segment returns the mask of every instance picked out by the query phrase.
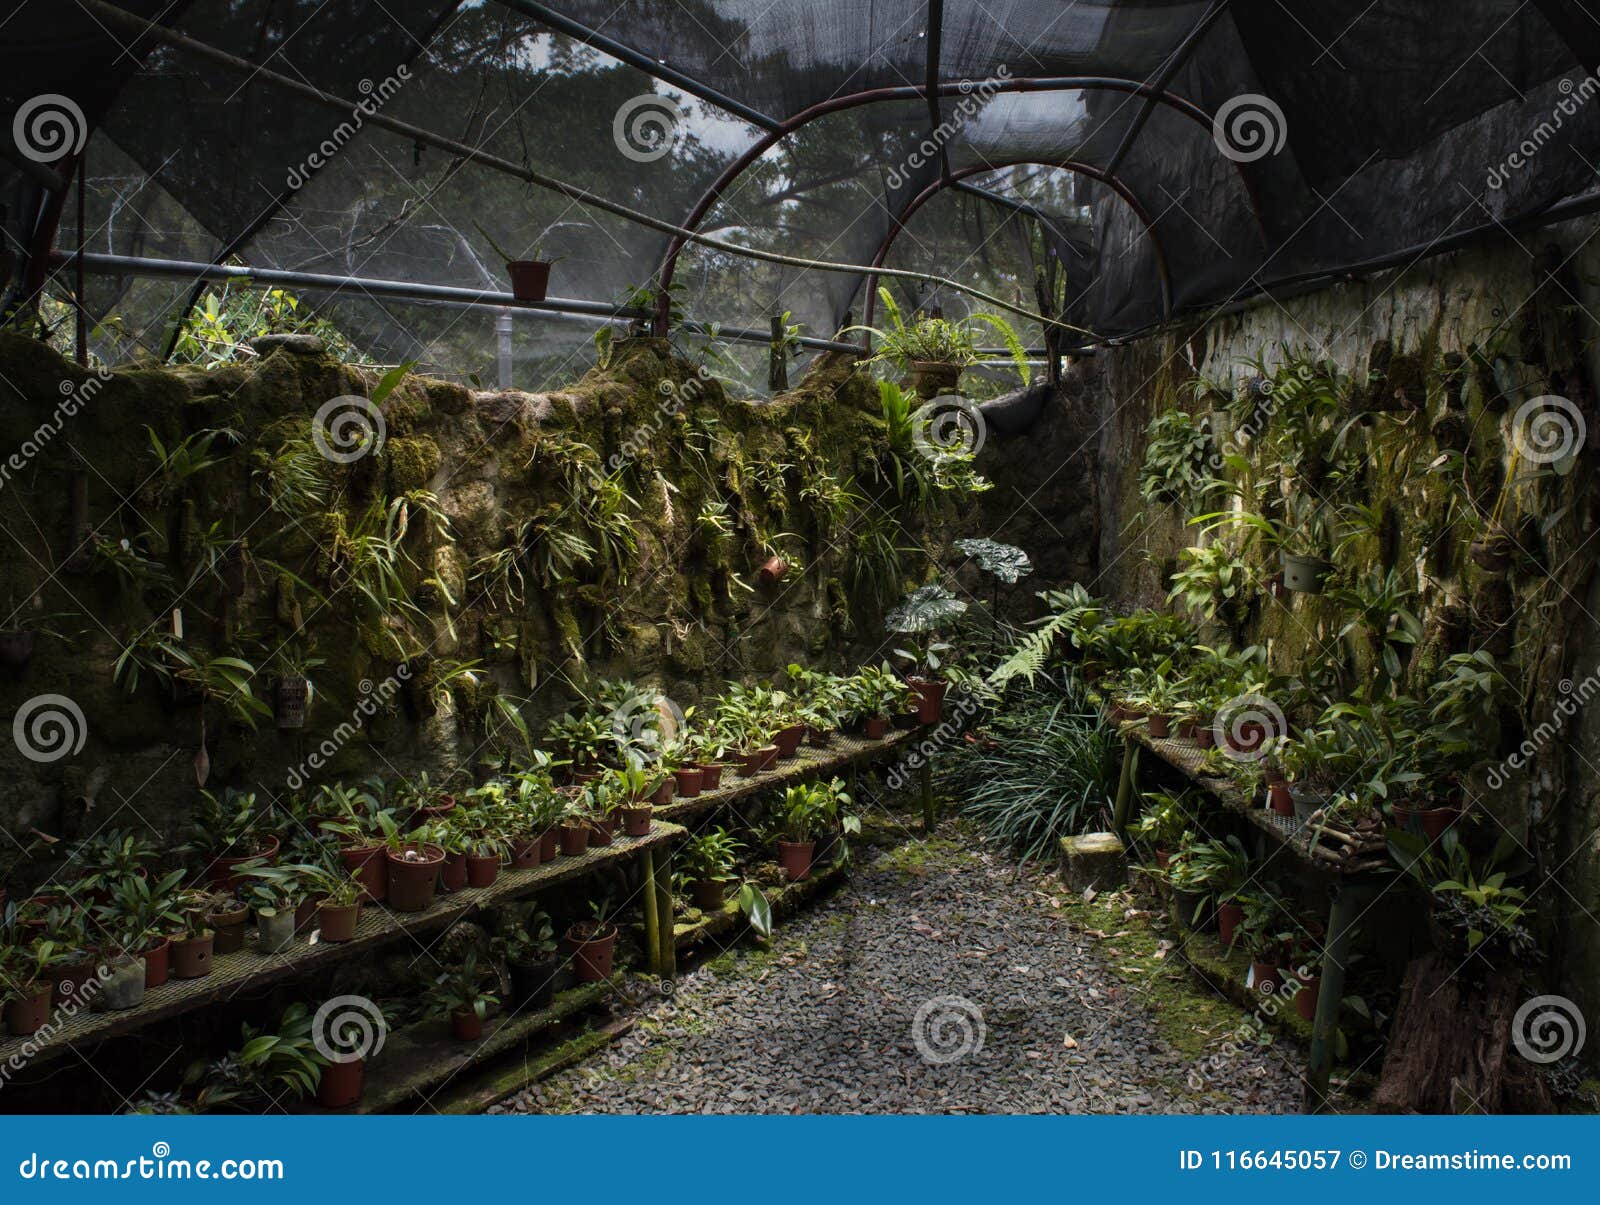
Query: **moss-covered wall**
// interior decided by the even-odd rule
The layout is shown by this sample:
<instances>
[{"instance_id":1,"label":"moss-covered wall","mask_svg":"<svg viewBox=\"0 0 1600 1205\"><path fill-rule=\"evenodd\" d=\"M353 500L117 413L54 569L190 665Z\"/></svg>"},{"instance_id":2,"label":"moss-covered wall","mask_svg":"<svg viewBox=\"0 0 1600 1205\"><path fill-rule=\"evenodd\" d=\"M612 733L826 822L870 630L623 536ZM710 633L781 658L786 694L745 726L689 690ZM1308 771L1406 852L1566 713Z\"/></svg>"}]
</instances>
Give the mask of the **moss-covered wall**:
<instances>
[{"instance_id":1,"label":"moss-covered wall","mask_svg":"<svg viewBox=\"0 0 1600 1205\"><path fill-rule=\"evenodd\" d=\"M32 660L0 667L0 713L9 721L42 695L61 695L82 713L83 747L52 760L25 757L22 743L55 752L46 720L22 742L0 739L0 825L25 843L28 829L71 838L111 822L175 834L193 801L203 714L208 787L243 786L276 798L300 782L428 769L435 776L497 757L513 735L489 704L496 693L518 699L535 734L595 676L648 682L684 708L729 678L768 678L794 659L838 669L884 654L883 609L944 565L954 536L1015 534L1036 546L1067 525L1071 552L1045 551L1051 581L1084 574L1087 469L1030 457L1027 439L992 439L982 456L1003 485L983 496L945 495L920 510L899 502L881 472L886 435L874 382L850 361L824 357L793 390L766 403L729 399L718 382L652 339L628 339L575 387L544 395L482 392L410 375L386 393L379 375L342 365L301 337L264 340L261 358L241 368L88 372L26 338L0 335L0 588L1 628L33 632ZM335 464L311 444L312 415L334 399L381 397L383 446L340 444L338 425L326 429ZM227 690L225 662L204 705L185 675L163 683L158 667L179 668L177 657L247 661L257 729ZM277 681L303 657L315 689L305 728L280 731L273 713ZM898 584L863 549L872 527L902 552ZM119 654L142 637L149 658L137 683L113 681ZM764 586L756 570L774 552L791 562L786 578ZM48 857L13 868L13 890L49 873ZM394 599L375 605L381 560L395 564ZM170 634L175 599L184 630L174 652L152 647ZM217 428L235 432L203 447L193 437ZM212 462L189 474L172 453ZM1024 505L1030 496L1056 514L1050 523ZM563 552L572 537L589 541L594 554ZM609 556L596 530L613 513ZM496 577L488 558L499 553L514 571ZM1045 423L1070 425L1063 408Z\"/></svg>"},{"instance_id":2,"label":"moss-covered wall","mask_svg":"<svg viewBox=\"0 0 1600 1205\"><path fill-rule=\"evenodd\" d=\"M1141 498L1138 479L1150 418L1175 406L1199 414L1221 403L1216 389L1236 397L1293 355L1331 362L1350 383L1344 409L1357 423L1350 436L1359 475L1355 496L1377 508L1382 525L1335 557L1341 577L1391 567L1416 586L1424 636L1406 672L1414 688L1450 653L1488 647L1502 661L1519 697L1506 719L1498 760L1527 747L1526 766L1477 775L1468 785L1488 829L1511 832L1538 860L1540 923L1550 943L1552 981L1596 1016L1600 1001L1600 708L1573 705L1593 689L1600 660L1600 582L1596 582L1595 395L1593 306L1599 259L1586 224L1414 265L1403 271L1286 300L1267 301L1183 333L1112 350L1105 358L1101 591L1127 604L1162 605L1182 548L1211 541L1176 508ZM1257 589L1230 634L1214 623L1210 634L1269 646L1274 669L1295 673L1328 658L1349 661L1360 681L1374 678L1374 651L1360 631L1339 635L1350 615L1325 597L1297 593L1278 600ZM1543 394L1567 397L1581 414L1579 454L1501 499L1511 459L1514 419L1521 404ZM1520 547L1509 569L1485 570L1469 554L1469 544L1498 504ZM1440 474L1427 471L1453 452L1464 453L1455 504ZM1398 892L1388 907L1407 906Z\"/></svg>"}]
</instances>

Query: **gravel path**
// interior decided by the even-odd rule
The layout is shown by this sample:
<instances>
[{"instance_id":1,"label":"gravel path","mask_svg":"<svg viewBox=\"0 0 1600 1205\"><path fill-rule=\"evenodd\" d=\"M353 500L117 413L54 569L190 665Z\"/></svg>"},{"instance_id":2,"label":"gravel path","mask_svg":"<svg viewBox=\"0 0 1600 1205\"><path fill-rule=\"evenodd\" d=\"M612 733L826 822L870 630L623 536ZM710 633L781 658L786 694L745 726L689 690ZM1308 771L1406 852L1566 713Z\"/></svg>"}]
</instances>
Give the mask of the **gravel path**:
<instances>
[{"instance_id":1,"label":"gravel path","mask_svg":"<svg viewBox=\"0 0 1600 1205\"><path fill-rule=\"evenodd\" d=\"M1283 1112L1298 1109L1297 1049L1238 1042L1243 1013L1192 988L1125 897L1103 897L1094 916L1079 899L1064 899L1055 879L1024 873L986 851L937 840L860 853L852 878L826 901L780 928L769 951L746 945L680 978L673 995L642 1008L635 1029L586 1063L528 1089L495 1111L660 1113L925 1112ZM1118 933L1094 927L1095 916L1132 917ZM1136 929L1147 944L1142 963L1131 949Z\"/></svg>"}]
</instances>

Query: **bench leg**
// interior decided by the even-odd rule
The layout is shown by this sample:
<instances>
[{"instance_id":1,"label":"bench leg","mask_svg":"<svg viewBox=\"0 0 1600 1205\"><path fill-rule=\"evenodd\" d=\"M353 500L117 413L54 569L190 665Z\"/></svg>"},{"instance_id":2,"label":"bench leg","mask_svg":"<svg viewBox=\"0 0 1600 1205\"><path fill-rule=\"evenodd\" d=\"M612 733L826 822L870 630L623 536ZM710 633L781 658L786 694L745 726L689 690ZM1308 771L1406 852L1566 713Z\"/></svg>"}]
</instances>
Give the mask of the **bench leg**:
<instances>
[{"instance_id":1,"label":"bench leg","mask_svg":"<svg viewBox=\"0 0 1600 1205\"><path fill-rule=\"evenodd\" d=\"M1338 886L1334 889L1322 966L1320 993L1315 1014L1306 1081L1304 1108L1307 1113L1325 1112L1333 1055L1333 1040L1344 990L1346 967L1361 893L1347 886Z\"/></svg>"},{"instance_id":2,"label":"bench leg","mask_svg":"<svg viewBox=\"0 0 1600 1205\"><path fill-rule=\"evenodd\" d=\"M1120 777L1113 813L1113 832L1126 843L1127 826L1134 797L1137 793L1136 782L1140 748L1135 742L1125 740Z\"/></svg>"}]
</instances>

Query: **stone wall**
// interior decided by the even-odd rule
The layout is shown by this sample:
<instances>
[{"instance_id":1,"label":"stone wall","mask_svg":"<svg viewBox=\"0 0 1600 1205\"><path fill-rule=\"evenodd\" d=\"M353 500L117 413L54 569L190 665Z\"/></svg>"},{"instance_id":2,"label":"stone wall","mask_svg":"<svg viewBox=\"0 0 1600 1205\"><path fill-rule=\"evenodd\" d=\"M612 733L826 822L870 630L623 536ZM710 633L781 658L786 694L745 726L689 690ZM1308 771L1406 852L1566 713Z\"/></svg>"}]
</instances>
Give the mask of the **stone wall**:
<instances>
[{"instance_id":1,"label":"stone wall","mask_svg":"<svg viewBox=\"0 0 1600 1205\"><path fill-rule=\"evenodd\" d=\"M1600 707L1580 708L1600 667L1600 582L1595 578L1596 446L1594 306L1600 261L1586 222L1414 265L1408 269L1287 299L1261 301L1237 313L1106 353L1100 411L1101 572L1096 589L1129 605L1162 605L1181 550L1206 538L1180 514L1142 499L1137 486L1149 419L1170 407L1207 410L1219 397L1196 380L1236 393L1294 353L1330 361L1352 380L1350 414L1377 410L1355 435L1364 463L1363 489L1384 520L1379 538L1357 542L1341 559L1346 572L1374 565L1416 571L1425 636L1408 672L1418 678L1448 653L1487 646L1498 651L1521 697L1495 756L1525 762L1469 783L1489 829L1510 831L1538 860L1540 922L1551 954L1550 985L1576 999L1593 1018L1600 1010ZM1514 493L1505 512L1525 553L1507 574L1485 571L1467 555L1475 522L1494 509L1505 480L1519 405L1545 393L1568 397L1581 413L1583 442L1575 461ZM1371 652L1357 636L1339 637L1343 616L1327 600L1304 594L1252 600L1234 639L1268 645L1274 669L1293 672L1329 650L1371 674ZM1422 469L1451 448L1464 450L1469 494L1478 515L1447 521L1444 494ZM1388 907L1409 907L1398 892Z\"/></svg>"},{"instance_id":2,"label":"stone wall","mask_svg":"<svg viewBox=\"0 0 1600 1205\"><path fill-rule=\"evenodd\" d=\"M552 394L490 393L408 375L389 391L377 374L341 365L304 338L268 339L257 362L210 371L150 369L89 373L38 343L0 334L0 602L34 638L31 660L0 667L0 715L23 723L22 739L0 741L0 818L14 890L49 873L49 857L19 858L31 829L68 839L112 823L176 834L194 799L203 723L207 786L244 786L276 798L300 782L428 770L434 778L497 757L515 737L493 698L515 698L535 734L597 676L650 683L685 708L730 678L769 679L793 659L840 670L886 654L881 615L896 591L860 549L870 519L904 548L902 590L958 565L949 541L964 534L1012 538L1041 554L1040 586L1092 572L1087 465L1039 455L1031 437L989 439L980 466L998 485L980 496L950 495L917 512L898 504L879 473L886 435L873 382L847 360L822 358L793 391L763 403L728 398L719 382L653 339L628 339L576 386ZM383 444L341 444L339 424L327 428L334 464L309 441L313 414L330 403L377 429L363 400L379 396ZM255 715L226 686L228 663L215 664L211 698L157 671L219 656L248 662ZM278 730L275 685L297 658L311 658L314 691L305 728ZM1079 395L1053 397L1037 427L1061 445L1081 423ZM141 676L113 680L124 649L171 637L173 604L182 612L182 638L148 650ZM610 513L612 554L562 555L571 536L593 544ZM792 565L781 582L763 586L756 570L774 552ZM376 569L388 549L395 572L387 587ZM203 447L191 438L210 429L231 431ZM491 572L495 553L517 568L503 577ZM863 501L840 506L847 487Z\"/></svg>"}]
</instances>

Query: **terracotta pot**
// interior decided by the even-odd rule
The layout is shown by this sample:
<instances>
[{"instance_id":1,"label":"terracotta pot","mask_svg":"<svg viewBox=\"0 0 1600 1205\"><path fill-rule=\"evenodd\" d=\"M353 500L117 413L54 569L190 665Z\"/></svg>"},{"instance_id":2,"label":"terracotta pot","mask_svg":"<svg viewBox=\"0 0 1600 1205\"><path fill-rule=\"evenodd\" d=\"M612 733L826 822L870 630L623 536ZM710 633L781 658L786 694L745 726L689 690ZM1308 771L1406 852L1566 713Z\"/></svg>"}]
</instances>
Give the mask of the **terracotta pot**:
<instances>
[{"instance_id":1,"label":"terracotta pot","mask_svg":"<svg viewBox=\"0 0 1600 1205\"><path fill-rule=\"evenodd\" d=\"M204 877L220 890L229 891L236 889L243 880L233 872L242 864L259 859L269 864L279 852L279 838L268 835L261 852L245 856L214 856L204 869Z\"/></svg>"},{"instance_id":2,"label":"terracotta pot","mask_svg":"<svg viewBox=\"0 0 1600 1205\"><path fill-rule=\"evenodd\" d=\"M888 717L883 715L867 716L863 726L865 738L869 740L880 740L885 737L888 727Z\"/></svg>"},{"instance_id":3,"label":"terracotta pot","mask_svg":"<svg viewBox=\"0 0 1600 1205\"><path fill-rule=\"evenodd\" d=\"M334 905L324 902L319 905L317 921L322 942L338 943L355 939L361 905L359 901L349 905Z\"/></svg>"},{"instance_id":4,"label":"terracotta pot","mask_svg":"<svg viewBox=\"0 0 1600 1205\"><path fill-rule=\"evenodd\" d=\"M151 944L143 953L146 970L145 986L147 990L162 986L167 983L170 976L170 940L166 937L161 937Z\"/></svg>"},{"instance_id":5,"label":"terracotta pot","mask_svg":"<svg viewBox=\"0 0 1600 1205\"><path fill-rule=\"evenodd\" d=\"M386 850L387 874L388 881L387 904L391 910L399 912L422 912L434 903L439 873L444 861L444 851L437 845L427 844L418 849L415 845L407 846L398 854L392 850ZM421 854L417 860L406 861L406 853Z\"/></svg>"},{"instance_id":6,"label":"terracotta pot","mask_svg":"<svg viewBox=\"0 0 1600 1205\"><path fill-rule=\"evenodd\" d=\"M15 669L25 667L32 658L34 646L34 632L26 630L7 630L0 633L0 665Z\"/></svg>"},{"instance_id":7,"label":"terracotta pot","mask_svg":"<svg viewBox=\"0 0 1600 1205\"><path fill-rule=\"evenodd\" d=\"M439 871L439 886L441 891L448 894L458 892L466 887L468 872L466 854L457 852L447 853Z\"/></svg>"},{"instance_id":8,"label":"terracotta pot","mask_svg":"<svg viewBox=\"0 0 1600 1205\"><path fill-rule=\"evenodd\" d=\"M630 837L644 837L650 833L652 825L653 807L647 805L621 808L623 823L623 832Z\"/></svg>"},{"instance_id":9,"label":"terracotta pot","mask_svg":"<svg viewBox=\"0 0 1600 1205\"><path fill-rule=\"evenodd\" d=\"M215 941L215 932L209 930L197 937L174 939L171 945L172 972L176 978L184 980L200 978L210 973L213 964Z\"/></svg>"},{"instance_id":10,"label":"terracotta pot","mask_svg":"<svg viewBox=\"0 0 1600 1205\"><path fill-rule=\"evenodd\" d=\"M547 959L529 963L506 962L510 984L510 1002L514 1009L538 1011L548 1007L553 997L556 975L559 969L559 959L553 956Z\"/></svg>"},{"instance_id":11,"label":"terracotta pot","mask_svg":"<svg viewBox=\"0 0 1600 1205\"><path fill-rule=\"evenodd\" d=\"M811 871L815 842L790 842L778 841L778 860L788 881L794 882L806 879Z\"/></svg>"},{"instance_id":12,"label":"terracotta pot","mask_svg":"<svg viewBox=\"0 0 1600 1205\"><path fill-rule=\"evenodd\" d=\"M618 931L615 925L607 923L594 936L586 939L577 936L575 930L569 930L567 940L572 950L573 967L577 980L582 983L596 982L609 978L612 968Z\"/></svg>"},{"instance_id":13,"label":"terracotta pot","mask_svg":"<svg viewBox=\"0 0 1600 1205\"><path fill-rule=\"evenodd\" d=\"M1218 905L1217 914L1220 939L1225 947L1232 947L1237 929L1243 918L1243 908L1238 904L1231 901Z\"/></svg>"},{"instance_id":14,"label":"terracotta pot","mask_svg":"<svg viewBox=\"0 0 1600 1205\"><path fill-rule=\"evenodd\" d=\"M677 794L685 798L694 798L699 796L704 784L704 771L698 767L682 767L673 772Z\"/></svg>"},{"instance_id":15,"label":"terracotta pot","mask_svg":"<svg viewBox=\"0 0 1600 1205\"><path fill-rule=\"evenodd\" d=\"M506 266L513 296L519 301L542 302L546 298L553 261L534 260L507 261Z\"/></svg>"},{"instance_id":16,"label":"terracotta pot","mask_svg":"<svg viewBox=\"0 0 1600 1205\"><path fill-rule=\"evenodd\" d=\"M340 849L340 859L345 870L358 880L363 890L365 898L370 902L381 902L386 898L388 881L386 851L382 843L361 847L348 847Z\"/></svg>"},{"instance_id":17,"label":"terracotta pot","mask_svg":"<svg viewBox=\"0 0 1600 1205\"><path fill-rule=\"evenodd\" d=\"M1309 1022L1313 1021L1320 993L1320 975L1299 978L1301 989L1295 993L1294 1004L1296 1011L1301 1018Z\"/></svg>"},{"instance_id":18,"label":"terracotta pot","mask_svg":"<svg viewBox=\"0 0 1600 1205\"><path fill-rule=\"evenodd\" d=\"M359 1100L362 1093L365 1059L356 1059L348 1062L335 1062L323 1067L316 1094L316 1100L319 1106L329 1109L347 1108Z\"/></svg>"},{"instance_id":19,"label":"terracotta pot","mask_svg":"<svg viewBox=\"0 0 1600 1205\"><path fill-rule=\"evenodd\" d=\"M293 910L268 914L257 913L256 920L258 939L261 953L266 954L280 953L293 945L296 927L296 915Z\"/></svg>"},{"instance_id":20,"label":"terracotta pot","mask_svg":"<svg viewBox=\"0 0 1600 1205\"><path fill-rule=\"evenodd\" d=\"M522 870L537 868L542 862L541 839L535 835L513 841L510 852L510 860L512 868Z\"/></svg>"},{"instance_id":21,"label":"terracotta pot","mask_svg":"<svg viewBox=\"0 0 1600 1205\"><path fill-rule=\"evenodd\" d=\"M1252 990L1262 995L1274 993L1281 987L1281 973L1274 963L1256 961L1251 964L1252 979L1251 984Z\"/></svg>"},{"instance_id":22,"label":"terracotta pot","mask_svg":"<svg viewBox=\"0 0 1600 1205\"><path fill-rule=\"evenodd\" d=\"M559 831L560 853L565 856L581 856L587 852L592 831L588 825L575 825L563 824Z\"/></svg>"},{"instance_id":23,"label":"terracotta pot","mask_svg":"<svg viewBox=\"0 0 1600 1205\"><path fill-rule=\"evenodd\" d=\"M236 952L243 947L248 918L248 908L241 904L237 908L224 913L207 913L206 922L214 932L213 954L220 955Z\"/></svg>"},{"instance_id":24,"label":"terracotta pot","mask_svg":"<svg viewBox=\"0 0 1600 1205\"><path fill-rule=\"evenodd\" d=\"M1148 731L1151 738L1156 739L1170 739L1170 717L1164 714L1152 713L1147 718Z\"/></svg>"},{"instance_id":25,"label":"terracotta pot","mask_svg":"<svg viewBox=\"0 0 1600 1205\"><path fill-rule=\"evenodd\" d=\"M676 780L674 775L669 775L661 783L651 797L650 802L657 806L665 806L671 802L676 788Z\"/></svg>"},{"instance_id":26,"label":"terracotta pot","mask_svg":"<svg viewBox=\"0 0 1600 1205\"><path fill-rule=\"evenodd\" d=\"M484 1018L480 1017L474 1009L451 1014L451 1029L453 1037L458 1041L476 1041L482 1038L484 1030Z\"/></svg>"},{"instance_id":27,"label":"terracotta pot","mask_svg":"<svg viewBox=\"0 0 1600 1205\"><path fill-rule=\"evenodd\" d=\"M914 711L918 722L924 725L935 725L940 721L949 684L942 680L918 677L912 677L907 680L913 692Z\"/></svg>"},{"instance_id":28,"label":"terracotta pot","mask_svg":"<svg viewBox=\"0 0 1600 1205\"><path fill-rule=\"evenodd\" d=\"M30 987L31 994L8 1002L5 1007L5 1021L8 1032L15 1036L30 1036L45 1026L49 1020L52 1007L52 986L47 982L41 982Z\"/></svg>"},{"instance_id":29,"label":"terracotta pot","mask_svg":"<svg viewBox=\"0 0 1600 1205\"><path fill-rule=\"evenodd\" d=\"M774 744L778 750L778 757L784 759L795 757L806 732L805 726L800 724L794 724L785 727L777 732L774 737Z\"/></svg>"},{"instance_id":30,"label":"terracotta pot","mask_svg":"<svg viewBox=\"0 0 1600 1205\"><path fill-rule=\"evenodd\" d=\"M1285 782L1274 782L1269 787L1269 806L1275 814L1283 816L1292 816L1294 812L1294 802L1292 792Z\"/></svg>"},{"instance_id":31,"label":"terracotta pot","mask_svg":"<svg viewBox=\"0 0 1600 1205\"><path fill-rule=\"evenodd\" d=\"M97 977L98 961L93 955L85 954L74 961L57 964L45 969L44 976L52 988L52 1008L62 1008L76 997L80 998L80 993L86 984Z\"/></svg>"},{"instance_id":32,"label":"terracotta pot","mask_svg":"<svg viewBox=\"0 0 1600 1205\"><path fill-rule=\"evenodd\" d=\"M539 843L540 864L554 861L561 853L561 833L559 827L552 827L540 835Z\"/></svg>"},{"instance_id":33,"label":"terracotta pot","mask_svg":"<svg viewBox=\"0 0 1600 1205\"><path fill-rule=\"evenodd\" d=\"M694 906L706 912L720 911L725 905L728 886L727 880L699 880L691 885L691 896Z\"/></svg>"},{"instance_id":34,"label":"terracotta pot","mask_svg":"<svg viewBox=\"0 0 1600 1205\"><path fill-rule=\"evenodd\" d=\"M703 763L698 767L702 773L702 781L701 786L703 791L714 791L720 789L723 773L723 765L719 763Z\"/></svg>"},{"instance_id":35,"label":"terracotta pot","mask_svg":"<svg viewBox=\"0 0 1600 1205\"><path fill-rule=\"evenodd\" d=\"M762 563L758 570L758 577L762 585L771 586L782 580L786 575L789 569L789 565L786 559L778 556L772 556Z\"/></svg>"}]
</instances>

